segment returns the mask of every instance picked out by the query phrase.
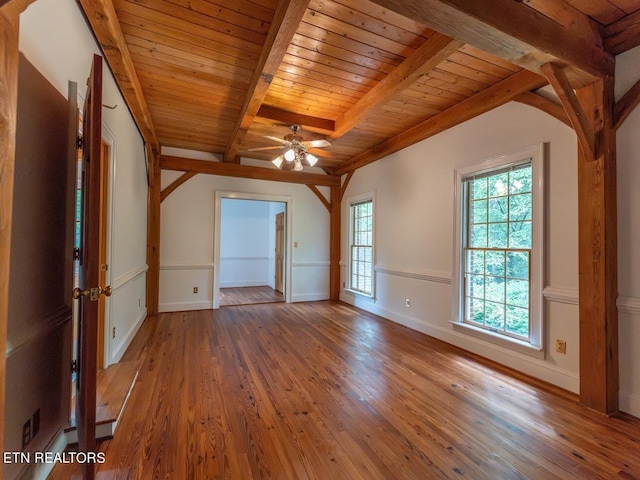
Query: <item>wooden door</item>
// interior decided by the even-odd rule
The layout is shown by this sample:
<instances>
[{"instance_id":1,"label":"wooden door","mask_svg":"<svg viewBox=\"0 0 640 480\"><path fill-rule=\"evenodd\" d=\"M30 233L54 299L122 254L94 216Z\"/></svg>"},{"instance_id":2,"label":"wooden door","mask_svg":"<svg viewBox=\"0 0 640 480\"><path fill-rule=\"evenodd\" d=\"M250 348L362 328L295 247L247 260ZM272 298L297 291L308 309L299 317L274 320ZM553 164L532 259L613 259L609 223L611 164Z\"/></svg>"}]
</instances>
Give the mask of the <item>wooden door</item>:
<instances>
[{"instance_id":1,"label":"wooden door","mask_svg":"<svg viewBox=\"0 0 640 480\"><path fill-rule=\"evenodd\" d=\"M276 214L276 225L275 232L276 230L275 249L275 290L281 293L284 293L284 255L285 221L284 212Z\"/></svg>"},{"instance_id":2,"label":"wooden door","mask_svg":"<svg viewBox=\"0 0 640 480\"><path fill-rule=\"evenodd\" d=\"M79 331L78 393L77 397L76 420L78 436L78 450L84 452L92 452L96 450L95 428L96 415L97 335L99 286L100 264L99 255L100 233L99 223L100 211L101 165L100 167L102 119L101 115L102 101L102 57L94 55L84 106L81 175L82 202L81 209L81 236L79 254L79 278L78 287L74 291L74 297L80 300L79 317ZM95 474L94 465L90 463L83 463L82 467L84 480L93 480Z\"/></svg>"},{"instance_id":3,"label":"wooden door","mask_svg":"<svg viewBox=\"0 0 640 480\"><path fill-rule=\"evenodd\" d=\"M108 185L109 177L108 173L109 159L109 146L103 139L101 142L100 171L101 171L100 194L99 238L99 261L100 265L99 276L99 286L106 285L108 268L107 259L108 195ZM98 334L97 345L97 370L103 369L105 365L105 333L106 297L101 295L98 301L98 325L97 330Z\"/></svg>"}]
</instances>

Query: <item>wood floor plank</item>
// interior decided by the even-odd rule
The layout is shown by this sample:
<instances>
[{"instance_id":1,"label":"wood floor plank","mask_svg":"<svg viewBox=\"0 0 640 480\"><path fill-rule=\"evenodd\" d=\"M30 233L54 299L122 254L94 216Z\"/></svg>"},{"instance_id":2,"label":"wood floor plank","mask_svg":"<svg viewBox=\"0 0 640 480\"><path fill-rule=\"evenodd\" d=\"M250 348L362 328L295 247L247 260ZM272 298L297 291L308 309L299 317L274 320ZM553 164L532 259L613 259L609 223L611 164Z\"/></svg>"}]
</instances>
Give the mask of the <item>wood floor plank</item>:
<instances>
[{"instance_id":1,"label":"wood floor plank","mask_svg":"<svg viewBox=\"0 0 640 480\"><path fill-rule=\"evenodd\" d=\"M283 294L268 286L259 286L257 287L228 287L220 289L220 306L226 306L243 305L263 303L284 302L285 299Z\"/></svg>"},{"instance_id":2,"label":"wood floor plank","mask_svg":"<svg viewBox=\"0 0 640 480\"><path fill-rule=\"evenodd\" d=\"M148 318L123 358L142 361L140 372L113 440L101 443L107 461L98 468L98 479L367 479L414 479L449 478L494 479L640 478L640 420L626 415L610 419L578 405L576 396L504 368L402 326L340 303L326 301L292 304L279 303L229 307L214 311L170 313ZM77 466L59 465L50 479L80 478Z\"/></svg>"}]
</instances>

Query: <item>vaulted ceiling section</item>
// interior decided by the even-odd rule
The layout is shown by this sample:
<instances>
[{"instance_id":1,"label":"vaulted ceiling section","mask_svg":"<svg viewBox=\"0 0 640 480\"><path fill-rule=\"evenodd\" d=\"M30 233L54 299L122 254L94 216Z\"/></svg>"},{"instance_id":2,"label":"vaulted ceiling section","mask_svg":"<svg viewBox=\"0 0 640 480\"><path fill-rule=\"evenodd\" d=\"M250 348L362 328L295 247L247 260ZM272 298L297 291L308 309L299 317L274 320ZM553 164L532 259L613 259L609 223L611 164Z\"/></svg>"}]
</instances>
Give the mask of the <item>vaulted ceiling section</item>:
<instances>
[{"instance_id":1,"label":"vaulted ceiling section","mask_svg":"<svg viewBox=\"0 0 640 480\"><path fill-rule=\"evenodd\" d=\"M331 146L312 150L327 173L346 173L514 99L544 108L566 121L559 106L533 92L548 83L540 67L549 63L563 69L574 88L614 74L614 55L640 44L640 3L636 0L137 0L79 0L145 139L152 147L175 147L215 153L222 162L238 162L241 156L270 161L281 152L277 149L254 151L258 148L279 145L267 136L285 137L291 124L301 124L304 139L329 139Z\"/></svg>"}]
</instances>

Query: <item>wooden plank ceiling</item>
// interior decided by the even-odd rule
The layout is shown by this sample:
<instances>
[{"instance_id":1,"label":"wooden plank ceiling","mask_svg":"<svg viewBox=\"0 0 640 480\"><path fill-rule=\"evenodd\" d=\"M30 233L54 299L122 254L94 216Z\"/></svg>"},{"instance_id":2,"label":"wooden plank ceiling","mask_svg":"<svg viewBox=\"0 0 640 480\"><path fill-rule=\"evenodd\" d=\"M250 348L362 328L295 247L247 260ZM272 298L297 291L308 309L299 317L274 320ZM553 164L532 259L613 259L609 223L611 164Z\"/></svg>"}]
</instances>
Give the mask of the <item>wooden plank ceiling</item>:
<instances>
[{"instance_id":1,"label":"wooden plank ceiling","mask_svg":"<svg viewBox=\"0 0 640 480\"><path fill-rule=\"evenodd\" d=\"M225 161L237 161L239 156L269 161L282 152L278 149L256 152L251 149L279 145L266 136L284 137L293 123L302 125L304 139L330 139L331 146L313 150L327 172L341 173L422 138L424 129L440 130L454 124L452 114L502 91L500 99L489 106L507 102L515 95L513 85L522 85L522 94L546 84L543 77L522 70L531 64L515 64L484 51L448 31L436 31L410 16L380 0L152 0L99 0L106 10L115 9L117 20L110 30L120 27L150 118L159 145L217 153ZM528 0L512 3L556 24L569 35L576 33L606 55L619 53L639 43L640 3L636 0ZM106 39L94 22L96 15L80 0L103 48L114 40ZM582 69L590 76L591 63ZM457 4L458 0L448 0L442 4Z\"/></svg>"}]
</instances>

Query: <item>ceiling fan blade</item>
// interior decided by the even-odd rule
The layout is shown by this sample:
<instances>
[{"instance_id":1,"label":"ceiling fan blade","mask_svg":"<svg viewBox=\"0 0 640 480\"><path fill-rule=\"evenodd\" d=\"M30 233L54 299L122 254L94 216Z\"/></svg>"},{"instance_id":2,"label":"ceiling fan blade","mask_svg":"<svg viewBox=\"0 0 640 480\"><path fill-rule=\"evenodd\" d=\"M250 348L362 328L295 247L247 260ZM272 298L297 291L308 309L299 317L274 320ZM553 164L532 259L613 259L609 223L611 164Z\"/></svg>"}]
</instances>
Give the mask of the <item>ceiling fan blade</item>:
<instances>
[{"instance_id":1,"label":"ceiling fan blade","mask_svg":"<svg viewBox=\"0 0 640 480\"><path fill-rule=\"evenodd\" d=\"M255 151L259 151L276 150L280 150L284 147L280 146L269 146L267 147L262 147L247 149L246 151L252 152Z\"/></svg>"},{"instance_id":2,"label":"ceiling fan blade","mask_svg":"<svg viewBox=\"0 0 640 480\"><path fill-rule=\"evenodd\" d=\"M334 154L333 153L322 150L315 148L308 148L307 152L322 158L329 158L331 159L336 158Z\"/></svg>"},{"instance_id":3,"label":"ceiling fan blade","mask_svg":"<svg viewBox=\"0 0 640 480\"><path fill-rule=\"evenodd\" d=\"M264 136L264 137L282 144L290 143L286 140L273 136Z\"/></svg>"},{"instance_id":4,"label":"ceiling fan blade","mask_svg":"<svg viewBox=\"0 0 640 480\"><path fill-rule=\"evenodd\" d=\"M331 144L328 140L322 139L318 139L320 140L315 140L307 141L303 142L307 147L318 148L330 146Z\"/></svg>"}]
</instances>

